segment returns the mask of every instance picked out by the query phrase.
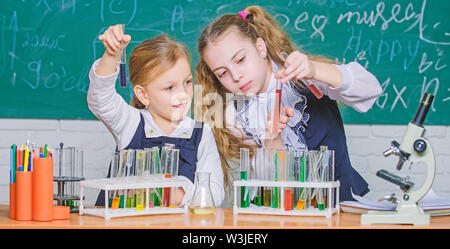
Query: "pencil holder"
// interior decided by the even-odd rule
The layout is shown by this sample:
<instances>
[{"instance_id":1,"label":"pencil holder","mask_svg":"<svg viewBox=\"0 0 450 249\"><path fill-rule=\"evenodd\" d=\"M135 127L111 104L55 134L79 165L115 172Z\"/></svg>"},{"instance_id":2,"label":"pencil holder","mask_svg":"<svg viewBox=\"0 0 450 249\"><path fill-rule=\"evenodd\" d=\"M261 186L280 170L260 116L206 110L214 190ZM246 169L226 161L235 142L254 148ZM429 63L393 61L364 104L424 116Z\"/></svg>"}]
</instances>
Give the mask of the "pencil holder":
<instances>
[{"instance_id":1,"label":"pencil holder","mask_svg":"<svg viewBox=\"0 0 450 249\"><path fill-rule=\"evenodd\" d=\"M32 219L35 221L49 221L53 220L53 158L34 158L33 161L32 191Z\"/></svg>"},{"instance_id":2,"label":"pencil holder","mask_svg":"<svg viewBox=\"0 0 450 249\"><path fill-rule=\"evenodd\" d=\"M32 172L28 171L28 172L17 171L16 174L16 220L27 221L31 220L32 215Z\"/></svg>"},{"instance_id":3,"label":"pencil holder","mask_svg":"<svg viewBox=\"0 0 450 249\"><path fill-rule=\"evenodd\" d=\"M10 199L9 204L10 204L9 209L9 216L11 219L15 219L16 217L16 184L14 183L10 183L10 190L9 195Z\"/></svg>"}]
</instances>

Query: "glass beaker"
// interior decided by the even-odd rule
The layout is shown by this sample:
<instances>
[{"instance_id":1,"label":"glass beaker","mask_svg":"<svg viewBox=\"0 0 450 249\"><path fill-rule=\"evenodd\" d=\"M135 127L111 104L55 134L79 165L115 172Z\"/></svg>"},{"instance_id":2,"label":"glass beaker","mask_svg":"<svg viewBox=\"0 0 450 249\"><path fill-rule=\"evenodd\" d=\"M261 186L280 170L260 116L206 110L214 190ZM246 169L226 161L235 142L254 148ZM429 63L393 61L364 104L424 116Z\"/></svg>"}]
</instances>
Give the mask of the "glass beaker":
<instances>
[{"instance_id":1,"label":"glass beaker","mask_svg":"<svg viewBox=\"0 0 450 249\"><path fill-rule=\"evenodd\" d=\"M189 208L192 213L197 214L212 214L215 210L215 206L210 187L210 178L211 172L195 172L195 179L194 183L195 183L193 198L191 200L189 204Z\"/></svg>"}]
</instances>

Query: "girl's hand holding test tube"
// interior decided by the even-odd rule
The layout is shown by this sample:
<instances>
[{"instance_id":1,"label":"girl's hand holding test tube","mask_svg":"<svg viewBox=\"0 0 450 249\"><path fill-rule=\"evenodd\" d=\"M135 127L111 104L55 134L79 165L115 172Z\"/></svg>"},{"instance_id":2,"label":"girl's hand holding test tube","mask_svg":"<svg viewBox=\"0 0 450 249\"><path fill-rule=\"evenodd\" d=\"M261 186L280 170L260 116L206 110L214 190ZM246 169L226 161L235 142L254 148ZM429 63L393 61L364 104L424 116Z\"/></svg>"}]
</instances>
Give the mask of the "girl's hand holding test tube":
<instances>
[{"instance_id":1,"label":"girl's hand holding test tube","mask_svg":"<svg viewBox=\"0 0 450 249\"><path fill-rule=\"evenodd\" d=\"M309 78L313 78L314 74L314 68L311 62L306 55L298 51L294 51L289 55L283 51L281 55L284 60L284 68L277 72L275 76L276 78L281 79L281 83L286 83L292 79L299 80L304 78L308 79Z\"/></svg>"},{"instance_id":2,"label":"girl's hand holding test tube","mask_svg":"<svg viewBox=\"0 0 450 249\"><path fill-rule=\"evenodd\" d=\"M275 78L281 79L281 83L286 83L293 80L299 84L303 84L314 94L317 99L322 99L323 95L320 91L315 85L311 84L309 80L315 76L315 63L309 59L306 55L298 51L294 51L289 55L284 51L280 52L280 56L284 62L284 67L276 73Z\"/></svg>"},{"instance_id":3,"label":"girl's hand holding test tube","mask_svg":"<svg viewBox=\"0 0 450 249\"><path fill-rule=\"evenodd\" d=\"M101 35L99 36L99 40L101 40L106 50L102 57L98 66L96 70L96 73L101 76L105 76L113 74L116 70L117 63L121 60L122 50L124 50L127 46L131 40L131 36L127 34L124 34L121 25L117 24L118 25L111 26Z\"/></svg>"},{"instance_id":4,"label":"girl's hand holding test tube","mask_svg":"<svg viewBox=\"0 0 450 249\"><path fill-rule=\"evenodd\" d=\"M101 35L99 36L99 40L101 40L106 49L106 52L110 55L115 57L119 59L121 54L121 49L124 49L129 43L131 39L131 36L127 34L124 34L122 28L120 24L116 24L118 25L111 26Z\"/></svg>"}]
</instances>

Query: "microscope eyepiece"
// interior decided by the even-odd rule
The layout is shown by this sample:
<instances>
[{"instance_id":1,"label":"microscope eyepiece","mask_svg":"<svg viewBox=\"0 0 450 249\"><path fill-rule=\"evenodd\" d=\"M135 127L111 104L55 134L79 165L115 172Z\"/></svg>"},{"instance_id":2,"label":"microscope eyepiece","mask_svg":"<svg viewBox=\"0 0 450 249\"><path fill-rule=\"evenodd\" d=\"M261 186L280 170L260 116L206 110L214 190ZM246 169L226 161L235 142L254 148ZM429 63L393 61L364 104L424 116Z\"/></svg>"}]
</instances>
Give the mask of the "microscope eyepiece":
<instances>
[{"instance_id":1,"label":"microscope eyepiece","mask_svg":"<svg viewBox=\"0 0 450 249\"><path fill-rule=\"evenodd\" d=\"M421 127L423 126L423 123L425 119L429 109L433 101L434 97L435 96L429 93L425 93L423 97L422 98L421 102L414 118L412 122L414 124Z\"/></svg>"}]
</instances>

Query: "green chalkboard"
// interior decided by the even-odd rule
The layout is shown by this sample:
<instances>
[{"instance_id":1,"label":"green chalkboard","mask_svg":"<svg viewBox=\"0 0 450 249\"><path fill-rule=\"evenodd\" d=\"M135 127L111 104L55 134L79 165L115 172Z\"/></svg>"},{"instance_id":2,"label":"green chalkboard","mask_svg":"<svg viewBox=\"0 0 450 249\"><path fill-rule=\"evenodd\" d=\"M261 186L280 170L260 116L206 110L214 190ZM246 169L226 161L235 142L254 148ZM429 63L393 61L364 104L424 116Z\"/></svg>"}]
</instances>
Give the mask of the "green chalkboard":
<instances>
[{"instance_id":1,"label":"green chalkboard","mask_svg":"<svg viewBox=\"0 0 450 249\"><path fill-rule=\"evenodd\" d=\"M139 0L100 0L94 1L72 0L41 0L37 1L23 0L0 0L0 118L96 119L87 108L86 95L89 83L88 72L93 61L102 55L104 48L97 38L108 26L124 22L133 40L127 51L128 56L137 44L148 38L165 32L188 45L193 53L193 67L198 59L196 41L204 27L217 16L227 13L236 13L251 4L257 4L266 8L287 31L298 46L309 53L321 54L341 62L357 61L376 76L383 88L383 92L369 112L362 114L340 104L340 109L345 123L378 124L405 124L412 119L422 95L426 91L435 94L435 100L425 124L450 124L450 67L448 58L450 43L450 1L369 1L347 0L226 1L200 0L159 1ZM121 89L117 84L118 91L128 102L133 94L130 86Z\"/></svg>"}]
</instances>

